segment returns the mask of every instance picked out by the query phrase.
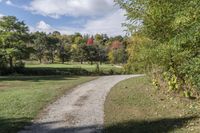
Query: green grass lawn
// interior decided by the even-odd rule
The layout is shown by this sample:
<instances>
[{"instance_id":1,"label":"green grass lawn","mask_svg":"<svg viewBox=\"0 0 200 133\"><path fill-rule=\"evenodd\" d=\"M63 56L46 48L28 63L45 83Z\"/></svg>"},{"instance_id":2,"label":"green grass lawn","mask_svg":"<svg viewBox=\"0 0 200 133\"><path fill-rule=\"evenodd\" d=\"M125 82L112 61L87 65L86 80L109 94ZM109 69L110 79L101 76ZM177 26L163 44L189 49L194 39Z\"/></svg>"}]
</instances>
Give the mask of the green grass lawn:
<instances>
[{"instance_id":1,"label":"green grass lawn","mask_svg":"<svg viewBox=\"0 0 200 133\"><path fill-rule=\"evenodd\" d=\"M199 133L200 129L200 118L199 120L200 112L200 106L198 101L192 101L187 99L181 98L174 98L169 95L164 94L157 91L151 87L149 80L145 77L138 78L134 78L123 81L118 84L112 89L107 98L105 104L105 133L166 133L170 132L181 133Z\"/></svg>"},{"instance_id":2,"label":"green grass lawn","mask_svg":"<svg viewBox=\"0 0 200 133\"><path fill-rule=\"evenodd\" d=\"M26 64L26 68L47 68L47 69L49 68L61 70L70 70L74 69L79 70L85 70L89 72L94 73L96 70L96 64L91 65L89 64L72 63L67 63L63 64ZM107 64L101 64L103 65L99 65L100 69L101 72L105 74L120 73L123 71L122 68L116 67L115 65Z\"/></svg>"},{"instance_id":3,"label":"green grass lawn","mask_svg":"<svg viewBox=\"0 0 200 133\"><path fill-rule=\"evenodd\" d=\"M92 64L87 64L73 63L67 63L63 64L26 64L26 67L32 67L30 68L39 67L46 67L61 68L84 68L90 70L90 69L94 69L96 68L96 64L90 65ZM108 68L108 69L111 68L115 68L115 66L110 64L103 64L99 66L103 68L103 69Z\"/></svg>"},{"instance_id":4,"label":"green grass lawn","mask_svg":"<svg viewBox=\"0 0 200 133\"><path fill-rule=\"evenodd\" d=\"M71 88L75 87L75 86L88 81L89 81L96 78L94 77L87 77L79 76L81 77L75 76L70 77L58 76L50 76L46 77L36 76L35 77L31 76L17 76L13 77L0 77L0 133L14 133L20 129L25 125L29 124L39 113L46 105L53 101L64 93Z\"/></svg>"}]
</instances>

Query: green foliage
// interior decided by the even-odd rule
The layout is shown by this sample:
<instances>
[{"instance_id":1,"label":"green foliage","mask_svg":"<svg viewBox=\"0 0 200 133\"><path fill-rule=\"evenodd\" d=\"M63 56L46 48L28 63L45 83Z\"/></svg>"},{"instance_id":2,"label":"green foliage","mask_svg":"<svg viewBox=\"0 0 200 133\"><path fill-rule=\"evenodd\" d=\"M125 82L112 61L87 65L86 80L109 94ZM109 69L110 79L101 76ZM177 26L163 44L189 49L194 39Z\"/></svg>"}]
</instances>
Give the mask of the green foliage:
<instances>
[{"instance_id":1,"label":"green foliage","mask_svg":"<svg viewBox=\"0 0 200 133\"><path fill-rule=\"evenodd\" d=\"M23 23L25 22L18 21L16 17L10 16L5 16L0 19L0 52L1 52L0 56L0 60L1 64L0 67L8 67L12 68L14 67L16 62L19 61L20 61L26 57L27 57L27 48L25 43L28 41L28 27Z\"/></svg>"},{"instance_id":2,"label":"green foliage","mask_svg":"<svg viewBox=\"0 0 200 133\"><path fill-rule=\"evenodd\" d=\"M109 54L108 52L108 57L111 64L116 64L125 63L126 61L127 56L124 48L119 48L121 49L116 49L110 50Z\"/></svg>"},{"instance_id":3,"label":"green foliage","mask_svg":"<svg viewBox=\"0 0 200 133\"><path fill-rule=\"evenodd\" d=\"M130 38L128 48L127 47L128 57L129 57L128 60L127 64L125 65L125 69L127 73L142 72L140 73L147 71L145 70L149 70L151 67L152 62L155 60L151 58L147 55L153 55L150 57L155 57L153 52L150 50L152 46L148 44L152 43L151 40L145 37L138 34L135 34L134 36ZM149 47L148 49L145 47Z\"/></svg>"},{"instance_id":4,"label":"green foliage","mask_svg":"<svg viewBox=\"0 0 200 133\"><path fill-rule=\"evenodd\" d=\"M115 0L121 7L127 11L127 14L126 14L128 21L127 27L133 35L133 40L129 48L129 60L127 66L128 71L152 71L152 68L161 68L161 74L166 71L170 75L165 82L169 87L170 90L177 90L187 92L196 88L200 88L199 82L200 76L200 63L199 65L200 57L200 36L199 32L200 28L200 2L197 0L161 0Z\"/></svg>"},{"instance_id":5,"label":"green foliage","mask_svg":"<svg viewBox=\"0 0 200 133\"><path fill-rule=\"evenodd\" d=\"M112 46L113 45L112 43L109 51L108 54L108 58L111 64L121 64L119 63L124 64L127 62L127 50L126 45L124 40L124 43L122 38L122 43L121 41L118 47L116 47L116 48Z\"/></svg>"},{"instance_id":6,"label":"green foliage","mask_svg":"<svg viewBox=\"0 0 200 133\"><path fill-rule=\"evenodd\" d=\"M174 75L170 75L170 73L164 72L163 74L164 78L168 85L169 89L169 91L174 90L175 91L179 89L178 81L176 80L178 80L176 76L173 74Z\"/></svg>"},{"instance_id":7,"label":"green foliage","mask_svg":"<svg viewBox=\"0 0 200 133\"><path fill-rule=\"evenodd\" d=\"M100 54L99 47L97 45L93 45L91 46L84 46L83 48L85 55L86 60L90 61L91 63L92 65L93 63L93 62L101 60L100 59Z\"/></svg>"},{"instance_id":8,"label":"green foliage","mask_svg":"<svg viewBox=\"0 0 200 133\"><path fill-rule=\"evenodd\" d=\"M159 84L157 80L156 79L152 79L152 83L155 89L159 89Z\"/></svg>"},{"instance_id":9,"label":"green foliage","mask_svg":"<svg viewBox=\"0 0 200 133\"><path fill-rule=\"evenodd\" d=\"M90 62L91 64L96 63L100 63L100 64L108 62L108 53L111 51L112 43L117 40L124 44L124 46L117 49L114 53L115 63L125 63L127 59L126 48L126 41L127 38L120 36L113 37L109 37L105 34L96 34L94 37L89 35L81 35L80 33L76 33L72 35L64 35L57 31L51 32L52 33L38 32L28 33L28 28L23 21L18 21L17 17L9 16L5 16L0 19L0 66L1 70L0 74L9 74L18 71L19 68L23 68L24 64L21 60L28 60L33 61L38 60L40 64L44 63L45 64L51 64L61 62L63 65L66 61L81 62L82 65L85 62ZM87 43L90 38L92 43L88 47ZM18 70L12 70L16 68Z\"/></svg>"},{"instance_id":10,"label":"green foliage","mask_svg":"<svg viewBox=\"0 0 200 133\"><path fill-rule=\"evenodd\" d=\"M34 37L32 39L34 44L33 48L35 52L36 57L37 57L41 64L42 62L42 58L44 57L45 47L47 44L47 37L45 33L41 32L37 32L32 35Z\"/></svg>"}]
</instances>

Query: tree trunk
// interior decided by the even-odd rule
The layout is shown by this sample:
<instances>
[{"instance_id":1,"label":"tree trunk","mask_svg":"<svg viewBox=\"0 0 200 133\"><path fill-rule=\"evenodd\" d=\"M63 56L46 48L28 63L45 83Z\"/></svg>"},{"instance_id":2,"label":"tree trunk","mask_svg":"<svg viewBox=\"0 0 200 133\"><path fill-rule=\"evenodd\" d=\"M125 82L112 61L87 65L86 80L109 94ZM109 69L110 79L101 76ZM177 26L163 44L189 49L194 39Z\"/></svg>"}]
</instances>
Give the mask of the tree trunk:
<instances>
[{"instance_id":1,"label":"tree trunk","mask_svg":"<svg viewBox=\"0 0 200 133\"><path fill-rule=\"evenodd\" d=\"M50 58L51 58L51 62L53 65L54 61L54 49L51 49Z\"/></svg>"},{"instance_id":2,"label":"tree trunk","mask_svg":"<svg viewBox=\"0 0 200 133\"><path fill-rule=\"evenodd\" d=\"M52 52L51 58L51 62L53 65L54 61L54 56Z\"/></svg>"},{"instance_id":3,"label":"tree trunk","mask_svg":"<svg viewBox=\"0 0 200 133\"><path fill-rule=\"evenodd\" d=\"M99 73L100 72L99 63L97 61L96 66L96 72Z\"/></svg>"},{"instance_id":4,"label":"tree trunk","mask_svg":"<svg viewBox=\"0 0 200 133\"><path fill-rule=\"evenodd\" d=\"M63 58L62 56L62 64L64 64L65 60L64 56Z\"/></svg>"},{"instance_id":5,"label":"tree trunk","mask_svg":"<svg viewBox=\"0 0 200 133\"><path fill-rule=\"evenodd\" d=\"M9 62L10 68L13 68L13 57L9 56Z\"/></svg>"},{"instance_id":6,"label":"tree trunk","mask_svg":"<svg viewBox=\"0 0 200 133\"><path fill-rule=\"evenodd\" d=\"M42 59L40 57L39 59L40 65L42 63Z\"/></svg>"}]
</instances>

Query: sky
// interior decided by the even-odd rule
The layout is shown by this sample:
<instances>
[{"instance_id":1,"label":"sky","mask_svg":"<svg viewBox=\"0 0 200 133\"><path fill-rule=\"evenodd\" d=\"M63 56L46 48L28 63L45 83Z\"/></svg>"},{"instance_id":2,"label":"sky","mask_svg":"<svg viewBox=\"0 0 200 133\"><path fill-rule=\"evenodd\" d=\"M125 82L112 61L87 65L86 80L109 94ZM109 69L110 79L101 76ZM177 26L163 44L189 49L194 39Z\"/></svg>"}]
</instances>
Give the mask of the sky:
<instances>
[{"instance_id":1,"label":"sky","mask_svg":"<svg viewBox=\"0 0 200 133\"><path fill-rule=\"evenodd\" d=\"M48 33L54 31L58 31L64 34L72 34L76 32L79 32L83 34L94 34L99 33L106 34L110 36L125 35L124 28L121 23L125 22L125 11L121 10L114 2L113 0L0 0L0 17L9 15L10 16L16 16L20 21L24 21L28 25L31 32L40 31L46 32Z\"/></svg>"}]
</instances>

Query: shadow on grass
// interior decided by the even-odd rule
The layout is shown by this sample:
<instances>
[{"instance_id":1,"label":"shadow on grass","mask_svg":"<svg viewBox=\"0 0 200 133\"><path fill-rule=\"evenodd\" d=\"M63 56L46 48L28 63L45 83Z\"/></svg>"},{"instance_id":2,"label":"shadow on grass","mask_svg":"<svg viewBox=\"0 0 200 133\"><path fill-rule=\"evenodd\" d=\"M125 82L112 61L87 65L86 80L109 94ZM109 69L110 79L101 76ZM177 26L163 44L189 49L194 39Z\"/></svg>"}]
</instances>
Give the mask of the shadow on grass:
<instances>
[{"instance_id":1,"label":"shadow on grass","mask_svg":"<svg viewBox=\"0 0 200 133\"><path fill-rule=\"evenodd\" d=\"M102 75L113 75L122 74L121 68L119 72L118 69L114 69L102 70L100 69L98 72L96 69L92 69L76 68L62 68L44 67L34 67L32 68L15 68L11 69L7 68L0 70L0 75L2 76L11 75L15 75L32 76L44 76L57 75L74 76L85 76Z\"/></svg>"},{"instance_id":2,"label":"shadow on grass","mask_svg":"<svg viewBox=\"0 0 200 133\"><path fill-rule=\"evenodd\" d=\"M0 133L15 133L20 130L26 125L30 125L31 124L30 120L31 122L31 118L12 118L8 119L2 118L0 116Z\"/></svg>"},{"instance_id":3,"label":"shadow on grass","mask_svg":"<svg viewBox=\"0 0 200 133\"><path fill-rule=\"evenodd\" d=\"M194 116L190 116L192 117L176 118L169 118L156 120L146 121L131 121L119 123L118 124L109 126L105 128L103 132L108 133L166 133L170 131L173 131L182 127L186 126L189 121L199 118L200 117ZM29 133L38 133L42 132L55 133L70 133L85 132L83 133L97 132L102 130L102 125L94 125L82 127L72 127L54 128L56 129L48 128L53 124L58 124L61 122L59 121L53 121L53 122L34 124L33 125L33 126L26 128L27 129L22 132L25 133L31 131L33 131ZM21 129L26 125L30 125L30 119L26 118L16 119L6 119L0 118L0 132L3 133L15 133L15 132L20 130Z\"/></svg>"},{"instance_id":4,"label":"shadow on grass","mask_svg":"<svg viewBox=\"0 0 200 133\"><path fill-rule=\"evenodd\" d=\"M38 76L53 75L89 75L92 73L84 69L80 68L56 68L42 67L38 67L36 68L27 68L16 70L16 73L26 75L34 75Z\"/></svg>"},{"instance_id":5,"label":"shadow on grass","mask_svg":"<svg viewBox=\"0 0 200 133\"><path fill-rule=\"evenodd\" d=\"M27 81L38 82L46 80L55 80L53 81L58 80L73 80L77 78L79 78L79 76L75 76L69 75L71 76L67 75L69 76L59 75L52 75L48 76L0 76L0 82L3 81Z\"/></svg>"},{"instance_id":6,"label":"shadow on grass","mask_svg":"<svg viewBox=\"0 0 200 133\"><path fill-rule=\"evenodd\" d=\"M11 69L7 68L7 69L0 70L0 75L4 76L9 75L14 75L12 74L16 75L17 73L17 75L30 76L41 76L58 75L66 75L64 76L69 75L90 75L93 73L85 69L79 68L58 68L42 67L36 67L34 68L15 68Z\"/></svg>"},{"instance_id":7,"label":"shadow on grass","mask_svg":"<svg viewBox=\"0 0 200 133\"><path fill-rule=\"evenodd\" d=\"M166 133L186 126L189 121L199 118L198 116L190 116L192 117L174 118L168 118L155 120L145 121L130 121L122 123L115 124L110 126L106 127L104 132L107 133Z\"/></svg>"}]
</instances>

